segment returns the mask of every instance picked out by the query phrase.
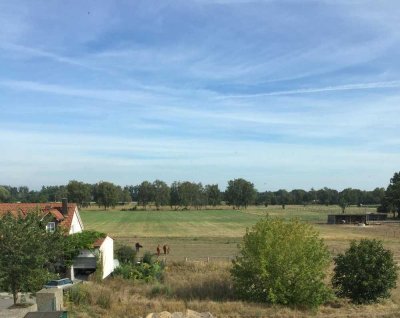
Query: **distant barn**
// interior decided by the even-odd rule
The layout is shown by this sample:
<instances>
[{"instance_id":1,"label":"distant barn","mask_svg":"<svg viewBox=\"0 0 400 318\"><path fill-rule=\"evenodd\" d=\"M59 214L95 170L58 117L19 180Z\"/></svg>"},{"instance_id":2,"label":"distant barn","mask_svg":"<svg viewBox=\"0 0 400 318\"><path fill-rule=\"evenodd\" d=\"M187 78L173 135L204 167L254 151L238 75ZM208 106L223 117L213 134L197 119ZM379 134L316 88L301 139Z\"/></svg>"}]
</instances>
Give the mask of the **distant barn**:
<instances>
[{"instance_id":1,"label":"distant barn","mask_svg":"<svg viewBox=\"0 0 400 318\"><path fill-rule=\"evenodd\" d=\"M386 213L368 213L366 214L334 214L328 215L328 218L327 223L330 224L353 224L362 223L367 224L373 222L377 222L384 221L388 218Z\"/></svg>"}]
</instances>

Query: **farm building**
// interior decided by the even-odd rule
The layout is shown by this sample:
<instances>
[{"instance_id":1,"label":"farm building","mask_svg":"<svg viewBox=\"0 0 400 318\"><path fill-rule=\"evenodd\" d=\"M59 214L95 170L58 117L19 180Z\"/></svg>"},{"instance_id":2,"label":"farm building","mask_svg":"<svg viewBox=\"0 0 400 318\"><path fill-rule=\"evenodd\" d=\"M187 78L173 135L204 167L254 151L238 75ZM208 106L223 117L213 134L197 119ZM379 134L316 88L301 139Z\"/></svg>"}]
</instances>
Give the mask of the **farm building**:
<instances>
[{"instance_id":1,"label":"farm building","mask_svg":"<svg viewBox=\"0 0 400 318\"><path fill-rule=\"evenodd\" d=\"M383 213L368 213L364 214L336 214L328 215L328 218L327 223L330 224L353 224L362 223L367 224L373 222L385 221L387 218L387 214Z\"/></svg>"},{"instance_id":2,"label":"farm building","mask_svg":"<svg viewBox=\"0 0 400 318\"><path fill-rule=\"evenodd\" d=\"M84 228L77 205L73 203L68 203L66 199L63 199L62 203L0 203L0 216L9 213L15 216L19 214L24 215L33 211L38 210L42 212L44 216L48 215L52 215L52 220L47 224L46 229L49 231L54 231L56 227L60 226L66 228L69 235L82 232ZM83 270L94 271L96 268L96 260L94 253L102 258L101 259L103 278L107 277L114 269L114 261L113 257L114 253L113 248L113 239L109 236L96 241L93 247L93 252L84 250L74 261L74 265L72 266L68 275L73 279L75 278L75 274ZM87 256L90 255L90 261L85 260L81 258ZM87 264L88 268L84 268ZM74 267L76 263L77 268Z\"/></svg>"}]
</instances>

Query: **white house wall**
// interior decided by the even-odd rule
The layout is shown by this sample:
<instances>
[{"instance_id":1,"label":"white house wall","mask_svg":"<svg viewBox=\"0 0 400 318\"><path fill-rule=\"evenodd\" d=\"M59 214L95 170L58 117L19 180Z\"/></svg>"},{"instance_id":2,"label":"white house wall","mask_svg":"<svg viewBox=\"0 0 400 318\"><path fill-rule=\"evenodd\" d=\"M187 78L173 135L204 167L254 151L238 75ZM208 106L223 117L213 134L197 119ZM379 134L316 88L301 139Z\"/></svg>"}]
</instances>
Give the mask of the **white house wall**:
<instances>
[{"instance_id":1,"label":"white house wall","mask_svg":"<svg viewBox=\"0 0 400 318\"><path fill-rule=\"evenodd\" d=\"M101 278L104 278L108 276L113 272L114 268L114 262L113 243L113 239L108 236L107 236L100 247L100 251L102 256L103 270L103 277Z\"/></svg>"},{"instance_id":2,"label":"white house wall","mask_svg":"<svg viewBox=\"0 0 400 318\"><path fill-rule=\"evenodd\" d=\"M69 234L73 234L82 232L84 228L83 229L83 224L80 218L79 212L77 208L73 216L72 222L70 228Z\"/></svg>"}]
</instances>

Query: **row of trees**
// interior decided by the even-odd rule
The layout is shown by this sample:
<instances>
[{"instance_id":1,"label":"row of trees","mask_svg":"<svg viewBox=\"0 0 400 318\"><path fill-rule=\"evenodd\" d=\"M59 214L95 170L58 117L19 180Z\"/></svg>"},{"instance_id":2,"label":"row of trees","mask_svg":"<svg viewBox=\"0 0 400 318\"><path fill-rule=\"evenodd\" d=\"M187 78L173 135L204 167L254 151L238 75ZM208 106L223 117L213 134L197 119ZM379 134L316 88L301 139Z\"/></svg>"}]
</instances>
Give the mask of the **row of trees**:
<instances>
[{"instance_id":1,"label":"row of trees","mask_svg":"<svg viewBox=\"0 0 400 318\"><path fill-rule=\"evenodd\" d=\"M20 187L0 186L0 202L49 202L60 201L64 196L81 206L94 202L106 208L121 203L137 202L144 208L153 203L157 209L163 206L170 206L176 208L187 208L191 207L200 208L207 205L215 206L224 201L228 204L238 207L246 207L251 204L264 205L280 205L284 206L288 204L314 204L337 205L344 207L348 205L377 205L381 204L380 211L385 212L400 212L400 173L395 173L387 189L379 188L370 191L348 188L340 191L326 187L318 190L312 189L308 191L300 189L257 192L252 183L241 178L228 181L227 189L223 193L216 184L204 185L200 183L175 181L170 186L163 181L157 180L153 182L145 181L138 185L122 187L109 182L102 181L95 184L90 184L74 180L70 181L67 185L55 186L44 186L38 191L30 190L25 186Z\"/></svg>"}]
</instances>

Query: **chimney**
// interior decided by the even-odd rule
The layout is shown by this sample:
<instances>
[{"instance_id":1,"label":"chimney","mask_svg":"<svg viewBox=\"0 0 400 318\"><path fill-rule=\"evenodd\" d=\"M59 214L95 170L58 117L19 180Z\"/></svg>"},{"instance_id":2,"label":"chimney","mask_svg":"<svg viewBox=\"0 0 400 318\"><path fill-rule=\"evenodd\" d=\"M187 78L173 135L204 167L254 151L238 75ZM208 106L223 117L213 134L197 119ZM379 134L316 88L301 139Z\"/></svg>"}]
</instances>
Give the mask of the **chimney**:
<instances>
[{"instance_id":1,"label":"chimney","mask_svg":"<svg viewBox=\"0 0 400 318\"><path fill-rule=\"evenodd\" d=\"M64 216L68 214L68 202L67 198L63 198L62 201L62 211L61 211Z\"/></svg>"}]
</instances>

